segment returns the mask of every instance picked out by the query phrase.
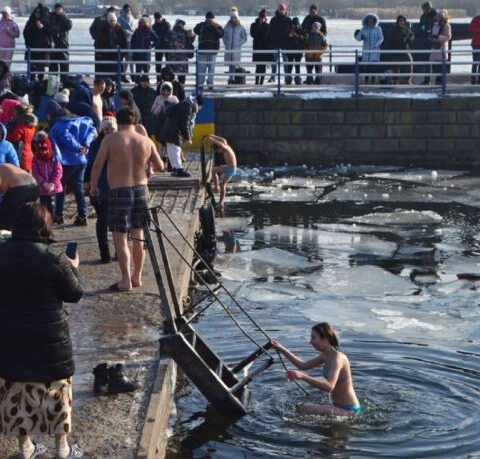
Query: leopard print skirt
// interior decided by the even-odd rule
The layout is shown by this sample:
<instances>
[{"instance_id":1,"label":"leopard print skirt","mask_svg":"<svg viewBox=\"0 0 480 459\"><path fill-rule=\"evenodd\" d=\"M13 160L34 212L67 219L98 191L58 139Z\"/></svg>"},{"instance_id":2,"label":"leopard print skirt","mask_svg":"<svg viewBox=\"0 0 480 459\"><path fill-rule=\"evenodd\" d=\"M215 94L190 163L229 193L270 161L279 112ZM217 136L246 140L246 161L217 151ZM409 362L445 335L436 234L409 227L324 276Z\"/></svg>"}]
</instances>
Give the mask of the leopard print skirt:
<instances>
[{"instance_id":1,"label":"leopard print skirt","mask_svg":"<svg viewBox=\"0 0 480 459\"><path fill-rule=\"evenodd\" d=\"M71 429L72 395L72 378L55 381L48 383L11 382L0 378L0 434L20 436L18 435L68 434Z\"/></svg>"}]
</instances>

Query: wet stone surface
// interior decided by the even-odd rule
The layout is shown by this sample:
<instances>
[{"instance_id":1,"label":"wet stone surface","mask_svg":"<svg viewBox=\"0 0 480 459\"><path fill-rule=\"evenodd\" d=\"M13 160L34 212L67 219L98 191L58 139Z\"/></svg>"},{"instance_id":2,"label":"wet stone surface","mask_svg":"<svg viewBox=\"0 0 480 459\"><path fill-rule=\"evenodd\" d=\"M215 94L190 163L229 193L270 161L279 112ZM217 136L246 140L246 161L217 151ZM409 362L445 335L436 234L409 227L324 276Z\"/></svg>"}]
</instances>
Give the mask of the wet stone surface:
<instances>
[{"instance_id":1,"label":"wet stone surface","mask_svg":"<svg viewBox=\"0 0 480 459\"><path fill-rule=\"evenodd\" d=\"M84 449L86 458L131 458L135 456L152 387L158 365L158 331L161 323L158 293L147 255L145 266L144 285L130 293L109 293L108 287L119 279L119 268L115 261L109 264L100 264L95 235L95 219L89 219L88 227L72 227L74 207L70 204L65 225L55 228L55 237L58 242L53 249L63 251L67 241L77 240L82 272L85 284L85 293L80 303L67 305L76 368L73 390L73 430L69 439ZM124 363L127 376L136 379L143 387L135 393L94 397L92 368L103 361L109 364ZM17 443L14 437L0 436L0 458L16 458ZM46 437L33 439L45 443L49 449L50 455L54 453L54 438Z\"/></svg>"}]
</instances>

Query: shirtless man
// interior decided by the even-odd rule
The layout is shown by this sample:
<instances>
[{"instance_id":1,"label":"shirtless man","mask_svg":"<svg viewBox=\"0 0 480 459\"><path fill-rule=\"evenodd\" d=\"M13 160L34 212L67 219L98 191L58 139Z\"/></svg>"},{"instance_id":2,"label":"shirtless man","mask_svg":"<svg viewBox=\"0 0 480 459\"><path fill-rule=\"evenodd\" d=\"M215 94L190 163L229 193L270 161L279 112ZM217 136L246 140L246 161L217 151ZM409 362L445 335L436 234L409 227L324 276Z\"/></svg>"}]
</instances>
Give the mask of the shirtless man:
<instances>
[{"instance_id":1,"label":"shirtless man","mask_svg":"<svg viewBox=\"0 0 480 459\"><path fill-rule=\"evenodd\" d=\"M92 107L97 116L100 121L103 117L103 101L101 96L105 89L106 86L104 78L96 77L93 82L92 99Z\"/></svg>"},{"instance_id":2,"label":"shirtless man","mask_svg":"<svg viewBox=\"0 0 480 459\"><path fill-rule=\"evenodd\" d=\"M226 193L227 184L231 178L235 175L237 163L236 156L232 148L228 144L225 138L209 134L208 139L217 152L222 153L225 164L213 167L212 171L214 188L216 192L220 192L220 199L217 205L222 206Z\"/></svg>"},{"instance_id":3,"label":"shirtless man","mask_svg":"<svg viewBox=\"0 0 480 459\"><path fill-rule=\"evenodd\" d=\"M147 226L149 221L147 193L148 171L152 165L155 172L164 170L164 165L152 141L148 138L136 132L136 125L138 121L138 116L131 106L120 110L117 114L118 132L109 134L104 138L92 168L90 194L95 197L99 194L98 181L104 163L108 160L107 173L107 178L110 190L108 202L109 212L108 219L109 227L112 232L122 277L120 281L109 287L113 291L128 291L142 285L142 272L145 255L143 247L143 228ZM128 233L133 241L133 273L130 269L130 252L127 239Z\"/></svg>"},{"instance_id":4,"label":"shirtless man","mask_svg":"<svg viewBox=\"0 0 480 459\"><path fill-rule=\"evenodd\" d=\"M37 201L39 197L38 186L36 180L28 173L15 165L4 163L0 165L0 194L4 196L0 203L0 229L11 230L18 208L25 203Z\"/></svg>"}]
</instances>

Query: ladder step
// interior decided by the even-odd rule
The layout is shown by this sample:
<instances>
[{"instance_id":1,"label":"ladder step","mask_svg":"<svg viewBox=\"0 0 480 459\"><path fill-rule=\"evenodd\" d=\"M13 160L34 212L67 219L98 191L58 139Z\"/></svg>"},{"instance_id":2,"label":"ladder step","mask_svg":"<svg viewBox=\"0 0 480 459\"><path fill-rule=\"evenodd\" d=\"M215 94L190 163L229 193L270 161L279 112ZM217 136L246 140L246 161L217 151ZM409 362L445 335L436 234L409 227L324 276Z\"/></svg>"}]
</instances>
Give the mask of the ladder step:
<instances>
[{"instance_id":1,"label":"ladder step","mask_svg":"<svg viewBox=\"0 0 480 459\"><path fill-rule=\"evenodd\" d=\"M273 364L274 360L273 359L269 359L266 361L248 375L232 387L231 386L230 391L233 395L237 392L252 381L254 377L258 376L260 374Z\"/></svg>"}]
</instances>

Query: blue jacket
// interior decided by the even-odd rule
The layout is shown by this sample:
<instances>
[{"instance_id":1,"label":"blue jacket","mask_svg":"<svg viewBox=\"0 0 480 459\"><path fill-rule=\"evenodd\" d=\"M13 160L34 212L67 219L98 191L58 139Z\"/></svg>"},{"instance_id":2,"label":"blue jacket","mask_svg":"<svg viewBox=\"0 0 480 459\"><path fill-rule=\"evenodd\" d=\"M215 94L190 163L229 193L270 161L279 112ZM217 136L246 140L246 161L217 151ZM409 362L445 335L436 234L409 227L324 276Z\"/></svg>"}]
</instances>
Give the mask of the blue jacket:
<instances>
[{"instance_id":1,"label":"blue jacket","mask_svg":"<svg viewBox=\"0 0 480 459\"><path fill-rule=\"evenodd\" d=\"M93 125L93 121L87 117L77 117L71 115L63 117L60 117L55 120L50 130L49 135L58 160L64 165L68 166L73 165L80 165L87 164L87 155L80 151L81 146L89 148L96 135L96 131Z\"/></svg>"},{"instance_id":2,"label":"blue jacket","mask_svg":"<svg viewBox=\"0 0 480 459\"><path fill-rule=\"evenodd\" d=\"M6 140L7 132L6 127L0 122L0 163L9 163L15 165L19 167L19 159L16 151L12 143Z\"/></svg>"},{"instance_id":3,"label":"blue jacket","mask_svg":"<svg viewBox=\"0 0 480 459\"><path fill-rule=\"evenodd\" d=\"M380 61L380 47L384 39L382 31L379 25L379 17L373 13L369 13L362 18L362 28L356 31L354 36L356 40L363 41L362 52L362 62L376 62ZM367 26L367 22L371 17L374 21L374 27L371 28Z\"/></svg>"}]
</instances>

